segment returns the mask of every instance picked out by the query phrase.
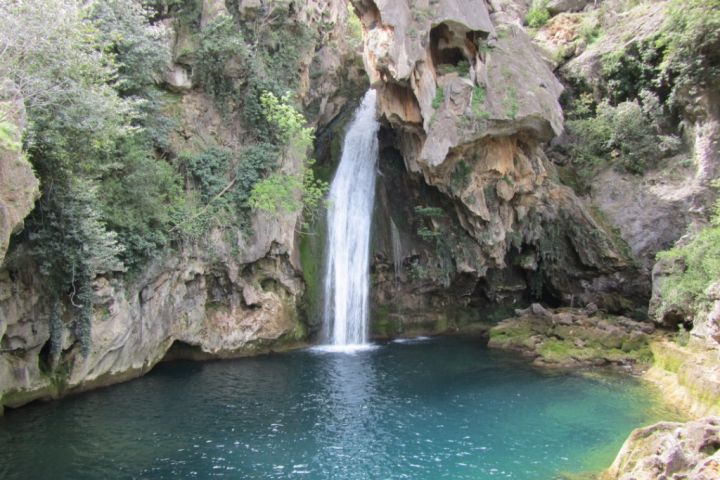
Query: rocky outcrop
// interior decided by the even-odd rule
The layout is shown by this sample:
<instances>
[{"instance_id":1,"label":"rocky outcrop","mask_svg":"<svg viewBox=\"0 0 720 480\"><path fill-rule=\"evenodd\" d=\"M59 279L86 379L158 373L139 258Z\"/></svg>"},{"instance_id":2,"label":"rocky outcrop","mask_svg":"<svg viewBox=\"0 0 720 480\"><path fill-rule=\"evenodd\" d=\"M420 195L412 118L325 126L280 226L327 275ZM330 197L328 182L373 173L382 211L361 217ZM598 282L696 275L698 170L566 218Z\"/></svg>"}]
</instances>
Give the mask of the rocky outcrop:
<instances>
[{"instance_id":1,"label":"rocky outcrop","mask_svg":"<svg viewBox=\"0 0 720 480\"><path fill-rule=\"evenodd\" d=\"M550 14L554 15L565 12L574 12L579 11L586 7L590 2L589 0L551 0L547 3L546 7Z\"/></svg>"},{"instance_id":2,"label":"rocky outcrop","mask_svg":"<svg viewBox=\"0 0 720 480\"><path fill-rule=\"evenodd\" d=\"M514 10L481 1L391 2L353 1L363 23L365 44L364 58L373 86L378 89L379 109L386 128L380 167L383 172L394 170L384 166L385 158L401 158L403 172L382 176L380 198L387 198L377 220L376 272L399 268L404 272L379 278L379 290L388 289L387 298L427 296L458 298L461 305L497 304L499 297L509 307L521 305L534 297L568 305L594 302L615 311L627 311L644 304L650 290L647 276L641 276L624 253L624 243L597 221L572 190L560 184L540 145L562 132L563 118L558 100L562 87L524 31L516 23ZM396 244L405 245L403 258L394 258L392 248ZM398 313L397 306L378 298L380 305ZM440 216L434 216L422 207L441 208ZM413 177L403 188L401 175ZM411 189L433 194L411 195ZM419 188L418 180L429 188Z\"/></svg>"},{"instance_id":3,"label":"rocky outcrop","mask_svg":"<svg viewBox=\"0 0 720 480\"><path fill-rule=\"evenodd\" d=\"M0 101L0 155L0 266L3 261L11 235L22 229L24 219L32 209L35 201L39 195L39 183L33 172L33 169L20 150L20 144L22 133L25 123L25 111L21 100L13 101Z\"/></svg>"},{"instance_id":4,"label":"rocky outcrop","mask_svg":"<svg viewBox=\"0 0 720 480\"><path fill-rule=\"evenodd\" d=\"M623 446L614 463L603 478L617 480L654 479L678 480L682 479L705 480L720 478L720 417L707 417L702 419L686 423L662 422L634 430Z\"/></svg>"},{"instance_id":5,"label":"rocky outcrop","mask_svg":"<svg viewBox=\"0 0 720 480\"><path fill-rule=\"evenodd\" d=\"M50 292L46 291L41 277L32 265L9 261L0 272L0 405L15 407L39 398L55 398L66 394L116 382L144 374L166 355L173 345L185 346L181 354L201 358L239 356L288 347L305 339L307 332L296 310L304 291L295 244L299 212L269 216L261 212L253 216L250 232L215 229L196 243L167 253L164 258L152 262L131 278L119 275L95 278L94 316L91 327L90 350L86 356L81 355L74 319L77 313L71 302L63 302L63 312L58 320L53 320ZM171 141L176 152L189 147L200 138L209 144L231 147L240 144L237 126L224 120L210 99L200 90L184 95L179 105L180 117ZM287 155L280 168L290 172L298 170L299 159ZM22 251L13 257L23 259Z\"/></svg>"},{"instance_id":6,"label":"rocky outcrop","mask_svg":"<svg viewBox=\"0 0 720 480\"><path fill-rule=\"evenodd\" d=\"M623 317L603 314L592 308L582 310L569 308L549 310L538 304L532 304L529 308L515 312L518 316L504 320L490 330L489 347L518 351L534 359L534 363L540 366L545 366L569 368L614 366L639 369L648 364L651 358L649 344L655 333L654 327L650 324L636 321Z\"/></svg>"},{"instance_id":7,"label":"rocky outcrop","mask_svg":"<svg viewBox=\"0 0 720 480\"><path fill-rule=\"evenodd\" d=\"M653 342L651 346L654 361L653 366L645 375L648 380L660 387L669 402L696 418L707 415L720 415L720 348L709 346L695 339L688 340L687 335L679 335L675 342L667 340Z\"/></svg>"},{"instance_id":8,"label":"rocky outcrop","mask_svg":"<svg viewBox=\"0 0 720 480\"><path fill-rule=\"evenodd\" d=\"M648 163L653 166L642 176L618 172L613 166L599 173L591 184L588 200L604 213L611 224L617 227L623 240L629 245L632 255L649 274L655 262L655 254L672 246L687 230L706 220L713 197L710 185L718 165L718 147L720 140L718 130L716 93L702 89L692 89L676 99L676 108L681 117L679 122L682 135L689 148L677 155L659 162L654 158ZM553 61L561 78L568 84L589 89L597 102L606 99L613 89L605 73L608 58L624 52L635 52L643 45L654 41L666 19L668 2L647 2L635 5L619 1L604 4L604 9L595 9L590 6L582 13L563 13L555 16L535 35L534 40L546 53L546 57Z\"/></svg>"},{"instance_id":9,"label":"rocky outcrop","mask_svg":"<svg viewBox=\"0 0 720 480\"><path fill-rule=\"evenodd\" d=\"M258 218L256 226L269 225L249 240L257 247L245 251L242 244L230 244L218 234L210 240L210 249L195 249L153 264L136 280L130 283L121 278L97 278L94 284L95 296L91 343L92 347L87 357L80 356L72 327L73 310L67 310L59 326L48 322L51 308L36 277L26 272L5 270L0 273L0 301L2 349L0 356L0 402L7 406L18 406L37 398L49 398L141 375L162 359L175 342L193 348L193 355L209 358L246 355L291 346L304 339L306 332L294 308L303 292L302 280L290 260L293 252L283 225ZM54 358L51 350L51 336L60 336L60 352Z\"/></svg>"},{"instance_id":10,"label":"rocky outcrop","mask_svg":"<svg viewBox=\"0 0 720 480\"><path fill-rule=\"evenodd\" d=\"M215 228L196 242L178 246L129 275L107 275L94 279L94 314L91 324L90 352L82 354L75 324L76 308L64 297L58 317L36 267L23 262L22 245L18 245L13 260L0 267L0 406L16 407L36 399L53 398L142 375L165 357L216 358L249 355L301 345L307 340L309 329L299 310L305 291L298 249L299 212L270 215L261 212L252 214L248 228ZM301 58L297 99L306 105L308 118L319 127L333 120L358 90L365 88L358 53L345 41L347 13L345 2L338 0L319 0L291 9L292 20L317 30L323 44L319 52L309 48L307 58ZM174 56L161 85L175 93L172 111L174 128L169 139L170 157L211 147L235 150L242 148L245 131L240 119L223 115L211 97L194 83L190 74L197 60L198 36L186 23L163 20L173 31L169 38ZM202 26L219 16L232 14L226 2L204 1L202 11ZM299 170L301 159L290 151L281 161L279 169L290 174ZM254 2L241 2L239 15L253 16ZM13 173L14 186L24 176Z\"/></svg>"}]
</instances>

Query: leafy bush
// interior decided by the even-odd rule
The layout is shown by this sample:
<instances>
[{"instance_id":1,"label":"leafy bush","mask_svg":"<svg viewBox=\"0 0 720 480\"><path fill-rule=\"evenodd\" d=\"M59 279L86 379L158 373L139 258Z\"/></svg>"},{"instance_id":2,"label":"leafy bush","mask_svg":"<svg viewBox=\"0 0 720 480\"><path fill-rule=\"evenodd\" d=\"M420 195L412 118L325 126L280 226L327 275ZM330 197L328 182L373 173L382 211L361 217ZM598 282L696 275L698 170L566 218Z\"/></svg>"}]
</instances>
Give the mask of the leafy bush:
<instances>
[{"instance_id":1,"label":"leafy bush","mask_svg":"<svg viewBox=\"0 0 720 480\"><path fill-rule=\"evenodd\" d=\"M705 228L691 241L685 245L676 247L658 254L658 259L674 262L675 269L662 281L660 291L661 305L658 313L661 314L674 306L681 306L692 313L696 312L711 300L706 297L706 291L709 286L720 279L720 210L717 203L711 225Z\"/></svg>"},{"instance_id":2,"label":"leafy bush","mask_svg":"<svg viewBox=\"0 0 720 480\"><path fill-rule=\"evenodd\" d=\"M609 87L608 94L613 102L635 99L641 90L651 90L660 95L663 101L669 100L669 105L674 105L679 95L690 86L710 87L720 74L720 0L672 0L668 5L666 18L658 32L650 38L627 45L625 49L607 54L603 59L603 76Z\"/></svg>"},{"instance_id":3,"label":"leafy bush","mask_svg":"<svg viewBox=\"0 0 720 480\"><path fill-rule=\"evenodd\" d=\"M528 12L525 17L525 23L532 28L540 28L546 24L550 18L550 14L547 8L547 0L534 0Z\"/></svg>"},{"instance_id":4,"label":"leafy bush","mask_svg":"<svg viewBox=\"0 0 720 480\"><path fill-rule=\"evenodd\" d=\"M441 208L435 207L431 207L415 206L415 212L419 215L423 217L432 218L441 218L445 216L444 212Z\"/></svg>"},{"instance_id":5,"label":"leafy bush","mask_svg":"<svg viewBox=\"0 0 720 480\"><path fill-rule=\"evenodd\" d=\"M583 118L576 113L570 116L567 126L574 139L570 147L570 154L581 175L590 176L596 168L608 163L613 163L623 170L630 173L641 174L652 166L651 161L655 161L677 148L679 141L676 137L658 134L658 111L659 105L656 97L648 92L641 95L645 100L642 106L637 100L623 102L614 107L606 101L597 106L595 115ZM587 113L588 105L581 103L579 108Z\"/></svg>"},{"instance_id":6,"label":"leafy bush","mask_svg":"<svg viewBox=\"0 0 720 480\"><path fill-rule=\"evenodd\" d=\"M114 82L115 87L122 95L140 95L149 87L153 85L156 74L170 62L170 53L166 45L169 34L161 24L150 24L150 11L144 8L140 2L124 0L107 0L100 2L91 2L88 17L99 31L98 40L106 45L109 53L114 59L117 66L117 77Z\"/></svg>"},{"instance_id":7,"label":"leafy bush","mask_svg":"<svg viewBox=\"0 0 720 480\"><path fill-rule=\"evenodd\" d=\"M84 356L90 351L93 291L92 282L97 275L108 272L123 272L169 243L168 231L179 192L179 177L168 164L154 157L152 135L143 127L155 110L150 100L153 80L168 55L159 28L150 25L148 17L138 1L80 2L65 0L29 0L0 5L0 77L4 78L1 96L20 97L26 104L29 121L24 140L28 157L40 179L42 195L28 219L23 233L31 260L39 266L49 298L60 299L75 312L73 326Z\"/></svg>"},{"instance_id":8,"label":"leafy bush","mask_svg":"<svg viewBox=\"0 0 720 480\"><path fill-rule=\"evenodd\" d=\"M439 85L436 89L436 93L434 98L432 104L433 109L437 110L444 102L444 89L440 86Z\"/></svg>"},{"instance_id":9,"label":"leafy bush","mask_svg":"<svg viewBox=\"0 0 720 480\"><path fill-rule=\"evenodd\" d=\"M441 75L445 75L451 73L456 73L460 76L468 76L470 72L470 63L466 60L460 60L456 65L446 64L441 64L437 66L438 70Z\"/></svg>"},{"instance_id":10,"label":"leafy bush","mask_svg":"<svg viewBox=\"0 0 720 480\"><path fill-rule=\"evenodd\" d=\"M611 102L615 103L630 100L637 98L640 92L644 90L654 90L658 88L659 65L662 58L662 51L656 47L654 40L647 40L632 44L623 49L609 53L603 57L602 66L602 75L608 87L606 92Z\"/></svg>"},{"instance_id":11,"label":"leafy bush","mask_svg":"<svg viewBox=\"0 0 720 480\"><path fill-rule=\"evenodd\" d=\"M346 28L346 40L351 48L355 50L362 48L363 44L363 31L361 22L354 9L349 7Z\"/></svg>"},{"instance_id":12,"label":"leafy bush","mask_svg":"<svg viewBox=\"0 0 720 480\"><path fill-rule=\"evenodd\" d=\"M475 117L479 119L484 120L490 117L490 112L484 109L487 93L484 87L480 85L474 87L471 105L472 111Z\"/></svg>"},{"instance_id":13,"label":"leafy bush","mask_svg":"<svg viewBox=\"0 0 720 480\"><path fill-rule=\"evenodd\" d=\"M588 45L594 43L600 36L602 32L601 29L601 24L596 16L588 16L583 19L580 30L580 35L586 43Z\"/></svg>"},{"instance_id":14,"label":"leafy bush","mask_svg":"<svg viewBox=\"0 0 720 480\"><path fill-rule=\"evenodd\" d=\"M315 216L328 187L327 183L314 177L314 173L311 168L313 161L307 158L306 153L314 139L312 128L305 127L306 121L303 115L291 105L289 94L279 98L269 92L264 92L261 96L261 102L266 120L272 125L275 137L285 150L285 155L302 157L302 165L298 173L275 172L254 185L248 203L252 208L274 214L295 212L304 207L306 221Z\"/></svg>"},{"instance_id":15,"label":"leafy bush","mask_svg":"<svg viewBox=\"0 0 720 480\"><path fill-rule=\"evenodd\" d=\"M221 15L204 28L201 33L200 47L197 53L198 60L194 70L194 76L197 82L204 86L205 90L215 98L220 107L224 112L228 107L227 103L236 92L236 85L248 72L248 51L240 29L231 16L227 15Z\"/></svg>"},{"instance_id":16,"label":"leafy bush","mask_svg":"<svg viewBox=\"0 0 720 480\"><path fill-rule=\"evenodd\" d=\"M231 150L214 146L197 153L184 152L180 158L188 176L198 193L193 205L189 205L189 211L180 217L178 229L186 237L195 238L211 227L220 227L230 225L234 228L238 227L248 233L249 229L250 197L254 187L269 172L276 166L280 152L274 144L261 143L245 147L239 156Z\"/></svg>"},{"instance_id":17,"label":"leafy bush","mask_svg":"<svg viewBox=\"0 0 720 480\"><path fill-rule=\"evenodd\" d=\"M146 260L161 250L171 241L170 230L183 203L181 177L173 167L163 160L154 158L146 147L131 137L117 146L116 157L123 160L103 177L100 184L101 194L100 204L107 226L118 234L118 238L124 249L120 257L125 265L131 268L141 266Z\"/></svg>"},{"instance_id":18,"label":"leafy bush","mask_svg":"<svg viewBox=\"0 0 720 480\"><path fill-rule=\"evenodd\" d=\"M510 87L503 102L505 107L507 110L507 116L513 120L515 119L519 111L519 102L517 92L514 87Z\"/></svg>"},{"instance_id":19,"label":"leafy bush","mask_svg":"<svg viewBox=\"0 0 720 480\"><path fill-rule=\"evenodd\" d=\"M673 85L673 98L680 89L689 85L698 85L704 87L714 86L720 76L720 0L672 0L669 5L668 14L655 44L665 49L660 68L662 80L666 83Z\"/></svg>"},{"instance_id":20,"label":"leafy bush","mask_svg":"<svg viewBox=\"0 0 720 480\"><path fill-rule=\"evenodd\" d=\"M464 161L466 160L460 159L456 165L453 171L451 179L451 185L454 189L459 190L464 190L469 184L470 179L470 175L472 172L472 168Z\"/></svg>"}]
</instances>

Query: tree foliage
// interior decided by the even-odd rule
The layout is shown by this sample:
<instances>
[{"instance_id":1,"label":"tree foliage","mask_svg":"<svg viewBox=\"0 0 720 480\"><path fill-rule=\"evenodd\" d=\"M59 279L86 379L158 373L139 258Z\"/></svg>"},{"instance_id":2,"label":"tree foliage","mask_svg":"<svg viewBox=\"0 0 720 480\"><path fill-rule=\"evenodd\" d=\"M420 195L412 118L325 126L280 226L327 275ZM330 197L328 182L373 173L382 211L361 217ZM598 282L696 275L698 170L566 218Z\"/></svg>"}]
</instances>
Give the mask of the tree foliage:
<instances>
[{"instance_id":1,"label":"tree foliage","mask_svg":"<svg viewBox=\"0 0 720 480\"><path fill-rule=\"evenodd\" d=\"M663 81L674 85L674 98L680 89L693 85L704 87L714 87L720 75L720 0L671 0L668 10L668 14L661 30L657 43L664 53L660 68Z\"/></svg>"},{"instance_id":2,"label":"tree foliage","mask_svg":"<svg viewBox=\"0 0 720 480\"><path fill-rule=\"evenodd\" d=\"M81 2L70 0L26 0L0 5L0 95L25 102L28 116L24 142L28 157L40 179L42 196L26 223L25 233L31 254L47 281L48 294L52 297L65 299L57 305L67 305L75 311L74 327L84 355L90 351L90 323L93 313L93 280L99 274L125 271L167 244L172 205L178 196L179 177L164 160L155 157L151 136L144 127L152 110L149 106L155 77L168 55L159 27L151 25L140 3L133 0L121 0Z\"/></svg>"},{"instance_id":3,"label":"tree foliage","mask_svg":"<svg viewBox=\"0 0 720 480\"><path fill-rule=\"evenodd\" d=\"M138 269L169 248L199 239L213 228L239 228L248 233L253 209L274 212L305 209L308 215L317 210L328 185L315 179L306 153L313 141L312 130L284 92L296 89L305 57L314 50L316 35L297 21L287 2L265 2L255 22L240 22L236 7L199 30L202 2L187 0L14 0L0 3L0 103L24 101L28 118L22 145L40 180L42 195L17 242L29 253L23 261L33 262L43 275L51 305L51 357L58 358L63 327L73 327L83 355L89 353L93 312L93 283L99 274L114 276ZM171 147L169 137L176 124L172 95L157 86L170 60L168 34L162 26L172 17L175 27L197 40L197 49L186 56L193 65L193 82L211 95L228 120L242 122L242 147L229 148L204 139L192 143L179 156ZM0 114L0 147L19 149L15 127ZM302 166L291 174L279 167L280 159L286 167L299 160ZM72 325L63 325L68 318L74 318Z\"/></svg>"},{"instance_id":4,"label":"tree foliage","mask_svg":"<svg viewBox=\"0 0 720 480\"><path fill-rule=\"evenodd\" d=\"M248 202L254 209L276 214L281 212L292 213L305 207L306 221L315 215L328 188L327 183L315 178L311 168L313 161L307 158L307 150L312 144L314 136L311 128L305 126L306 122L305 117L291 105L289 94L279 98L269 92L264 92L261 97L265 119L273 126L274 135L285 150L285 155L298 156L302 159L300 171L295 173L276 172L255 184Z\"/></svg>"},{"instance_id":5,"label":"tree foliage","mask_svg":"<svg viewBox=\"0 0 720 480\"><path fill-rule=\"evenodd\" d=\"M533 0L529 10L525 17L525 21L527 25L533 28L539 28L545 25L550 18L550 14L547 8L547 0Z\"/></svg>"},{"instance_id":6,"label":"tree foliage","mask_svg":"<svg viewBox=\"0 0 720 480\"><path fill-rule=\"evenodd\" d=\"M695 238L684 244L658 254L658 258L672 263L674 267L668 276L662 280L660 292L661 303L658 313L662 316L664 312L678 306L683 310L695 314L710 302L707 292L708 287L720 279L720 202L715 204L715 209L711 224L699 232Z\"/></svg>"}]
</instances>

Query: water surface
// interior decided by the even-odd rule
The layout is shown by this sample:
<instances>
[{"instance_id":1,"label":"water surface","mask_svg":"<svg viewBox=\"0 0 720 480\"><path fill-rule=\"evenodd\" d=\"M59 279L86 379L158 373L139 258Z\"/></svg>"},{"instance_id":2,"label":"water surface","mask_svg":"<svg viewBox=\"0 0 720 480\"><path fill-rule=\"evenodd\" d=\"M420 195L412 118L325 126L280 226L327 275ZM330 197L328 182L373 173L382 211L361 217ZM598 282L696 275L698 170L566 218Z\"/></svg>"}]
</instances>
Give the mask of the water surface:
<instances>
[{"instance_id":1,"label":"water surface","mask_svg":"<svg viewBox=\"0 0 720 480\"><path fill-rule=\"evenodd\" d=\"M417 342L393 343L353 354L307 351L232 361L201 363L179 362L161 365L144 378L48 404L31 405L0 417L0 479L157 479L180 478L277 479L551 479L559 472L601 469L609 464L632 428L653 421L651 411L656 405L646 389L630 378L584 378L579 376L550 374L533 369L515 355L487 350L471 339L446 338Z\"/></svg>"}]
</instances>

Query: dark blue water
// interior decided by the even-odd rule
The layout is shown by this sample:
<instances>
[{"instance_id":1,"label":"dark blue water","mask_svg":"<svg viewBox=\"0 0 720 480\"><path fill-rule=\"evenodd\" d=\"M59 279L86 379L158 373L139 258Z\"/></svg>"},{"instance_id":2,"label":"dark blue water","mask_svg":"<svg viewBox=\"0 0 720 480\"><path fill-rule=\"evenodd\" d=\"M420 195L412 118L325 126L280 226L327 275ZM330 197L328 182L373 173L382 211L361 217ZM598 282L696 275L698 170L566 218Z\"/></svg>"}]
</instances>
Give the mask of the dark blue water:
<instances>
[{"instance_id":1,"label":"dark blue water","mask_svg":"<svg viewBox=\"0 0 720 480\"><path fill-rule=\"evenodd\" d=\"M48 404L32 405L0 417L0 479L107 479L130 478L157 479L177 478L282 479L551 479L559 472L599 469L609 464L630 430L651 420L653 404L648 391L628 378L591 379L568 375L551 375L531 368L522 360L505 353L489 351L472 340L447 338L412 344L392 344L354 355L302 352L225 362L164 364L142 379Z\"/></svg>"}]
</instances>

